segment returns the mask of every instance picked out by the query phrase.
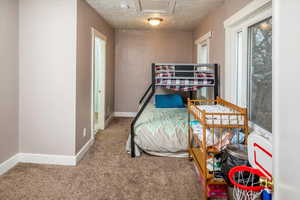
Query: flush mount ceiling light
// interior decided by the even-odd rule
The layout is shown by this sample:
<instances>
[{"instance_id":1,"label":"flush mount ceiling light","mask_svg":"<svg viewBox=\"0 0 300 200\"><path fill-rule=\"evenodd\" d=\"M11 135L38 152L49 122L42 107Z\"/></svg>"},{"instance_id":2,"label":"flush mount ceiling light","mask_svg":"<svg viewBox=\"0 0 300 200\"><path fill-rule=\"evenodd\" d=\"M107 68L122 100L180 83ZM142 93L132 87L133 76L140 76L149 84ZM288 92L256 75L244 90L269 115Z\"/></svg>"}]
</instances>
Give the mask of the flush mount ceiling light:
<instances>
[{"instance_id":1,"label":"flush mount ceiling light","mask_svg":"<svg viewBox=\"0 0 300 200\"><path fill-rule=\"evenodd\" d=\"M272 25L268 23L262 23L260 26L261 29L266 30L271 30L272 29Z\"/></svg>"},{"instance_id":2,"label":"flush mount ceiling light","mask_svg":"<svg viewBox=\"0 0 300 200\"><path fill-rule=\"evenodd\" d=\"M164 20L162 18L152 17L154 18L149 18L148 21L149 24L153 26L157 26Z\"/></svg>"}]
</instances>

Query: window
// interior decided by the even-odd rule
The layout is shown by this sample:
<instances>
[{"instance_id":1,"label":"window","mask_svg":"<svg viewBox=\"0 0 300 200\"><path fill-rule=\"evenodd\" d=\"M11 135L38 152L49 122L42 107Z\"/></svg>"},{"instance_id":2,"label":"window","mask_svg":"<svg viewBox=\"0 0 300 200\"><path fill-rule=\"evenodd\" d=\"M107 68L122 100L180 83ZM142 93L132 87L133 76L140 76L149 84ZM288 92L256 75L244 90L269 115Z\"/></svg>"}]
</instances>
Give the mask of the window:
<instances>
[{"instance_id":1,"label":"window","mask_svg":"<svg viewBox=\"0 0 300 200\"><path fill-rule=\"evenodd\" d=\"M243 73L243 51L243 31L238 31L236 34L236 43L237 41L236 50L236 74L237 80L236 93L238 94L236 100L238 105L244 105L246 104L242 102L243 98L238 98L239 96L243 95Z\"/></svg>"},{"instance_id":2,"label":"window","mask_svg":"<svg viewBox=\"0 0 300 200\"><path fill-rule=\"evenodd\" d=\"M209 58L208 57L208 44L206 40L204 43L198 44L198 63L208 63Z\"/></svg>"},{"instance_id":3,"label":"window","mask_svg":"<svg viewBox=\"0 0 300 200\"><path fill-rule=\"evenodd\" d=\"M272 132L272 16L271 1L266 0L253 2L248 8L243 9L224 22L226 33L226 53L225 57L226 61L225 72L225 99L226 99L240 106L248 108L250 123L255 130L262 132Z\"/></svg>"},{"instance_id":4,"label":"window","mask_svg":"<svg viewBox=\"0 0 300 200\"><path fill-rule=\"evenodd\" d=\"M213 33L209 32L207 33L197 40L196 40L195 44L197 45L197 63L201 64L206 63L204 64L209 63L209 55L210 39L212 34ZM199 99L206 98L210 98L214 97L213 90L210 88L204 87L197 91L197 98Z\"/></svg>"},{"instance_id":5,"label":"window","mask_svg":"<svg viewBox=\"0 0 300 200\"><path fill-rule=\"evenodd\" d=\"M248 35L249 41L248 48L249 46L248 53L249 57L248 62L248 104L250 119L252 122L267 130L271 133L272 127L272 19L268 18L248 28L249 33Z\"/></svg>"}]
</instances>

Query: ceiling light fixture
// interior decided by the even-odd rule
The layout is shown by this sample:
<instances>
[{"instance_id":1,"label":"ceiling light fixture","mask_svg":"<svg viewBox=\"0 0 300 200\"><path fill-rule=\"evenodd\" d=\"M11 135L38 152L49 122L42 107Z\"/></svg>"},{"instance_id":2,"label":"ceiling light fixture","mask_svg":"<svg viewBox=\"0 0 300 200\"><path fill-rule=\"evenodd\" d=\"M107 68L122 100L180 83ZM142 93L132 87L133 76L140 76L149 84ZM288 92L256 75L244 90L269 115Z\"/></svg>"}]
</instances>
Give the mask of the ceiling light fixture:
<instances>
[{"instance_id":1,"label":"ceiling light fixture","mask_svg":"<svg viewBox=\"0 0 300 200\"><path fill-rule=\"evenodd\" d=\"M272 29L272 25L267 23L262 23L261 25L260 23L260 28L264 30L271 30Z\"/></svg>"},{"instance_id":2,"label":"ceiling light fixture","mask_svg":"<svg viewBox=\"0 0 300 200\"><path fill-rule=\"evenodd\" d=\"M161 18L154 17L156 18L150 18L148 19L148 23L153 26L157 26L164 20Z\"/></svg>"}]
</instances>

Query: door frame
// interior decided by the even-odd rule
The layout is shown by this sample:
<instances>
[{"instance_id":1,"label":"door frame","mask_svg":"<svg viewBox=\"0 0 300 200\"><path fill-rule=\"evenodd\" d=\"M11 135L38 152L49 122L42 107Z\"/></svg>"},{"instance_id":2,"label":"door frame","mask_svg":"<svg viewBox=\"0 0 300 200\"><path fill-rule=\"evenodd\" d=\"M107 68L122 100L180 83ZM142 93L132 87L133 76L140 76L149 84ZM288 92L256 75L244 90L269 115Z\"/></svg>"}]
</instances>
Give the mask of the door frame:
<instances>
[{"instance_id":1,"label":"door frame","mask_svg":"<svg viewBox=\"0 0 300 200\"><path fill-rule=\"evenodd\" d=\"M94 28L92 26L91 31L91 81L91 129L93 133L93 138L97 131L99 130L103 130L105 127L105 116L106 112L105 108L106 92L106 73L107 61L106 57L107 47L107 37L103 34ZM101 115L100 122L100 126L98 127L95 126L94 97L94 74L95 68L94 64L95 64L94 60L95 46L95 37L99 37L100 39L104 41L104 53L103 58L104 58L101 69L100 68L101 73L100 77L101 83L101 94L100 96L101 100L100 105Z\"/></svg>"}]
</instances>

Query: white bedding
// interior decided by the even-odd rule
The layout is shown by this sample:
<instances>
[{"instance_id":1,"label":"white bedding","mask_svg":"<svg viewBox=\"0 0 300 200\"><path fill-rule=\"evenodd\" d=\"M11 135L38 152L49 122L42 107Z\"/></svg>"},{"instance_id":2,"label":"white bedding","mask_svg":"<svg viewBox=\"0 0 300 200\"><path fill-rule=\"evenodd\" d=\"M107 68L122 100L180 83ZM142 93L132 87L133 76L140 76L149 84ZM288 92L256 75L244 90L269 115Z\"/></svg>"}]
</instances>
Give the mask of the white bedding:
<instances>
[{"instance_id":1,"label":"white bedding","mask_svg":"<svg viewBox=\"0 0 300 200\"><path fill-rule=\"evenodd\" d=\"M217 148L218 150L222 150L225 146L229 144L234 134L226 129L221 132L220 128L206 128L206 146L213 146ZM201 123L193 121L192 123L191 121L191 125L193 133L193 134L197 135L198 138L201 142L203 139L203 129L204 129L201 124Z\"/></svg>"},{"instance_id":2,"label":"white bedding","mask_svg":"<svg viewBox=\"0 0 300 200\"><path fill-rule=\"evenodd\" d=\"M187 157L188 141L188 116L186 108L156 108L153 104L149 103L135 125L135 136L134 141L135 143L136 155L139 156L141 152L140 150L144 151L150 154L158 156L179 157ZM130 134L128 140L126 147L126 151L130 152Z\"/></svg>"}]
</instances>

